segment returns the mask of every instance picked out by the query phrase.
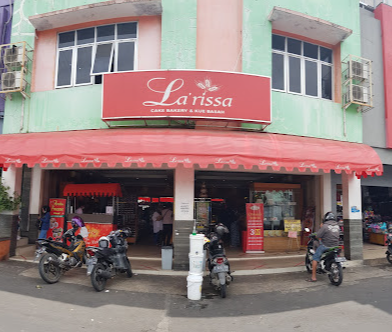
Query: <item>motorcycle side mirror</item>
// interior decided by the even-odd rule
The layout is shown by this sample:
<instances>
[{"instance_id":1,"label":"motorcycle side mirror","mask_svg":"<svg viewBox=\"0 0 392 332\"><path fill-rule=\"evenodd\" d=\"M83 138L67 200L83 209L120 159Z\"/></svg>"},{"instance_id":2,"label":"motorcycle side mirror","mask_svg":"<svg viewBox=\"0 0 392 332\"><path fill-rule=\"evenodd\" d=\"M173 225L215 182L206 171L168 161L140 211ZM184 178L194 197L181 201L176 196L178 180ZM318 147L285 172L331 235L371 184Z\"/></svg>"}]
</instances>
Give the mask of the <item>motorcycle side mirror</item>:
<instances>
[{"instance_id":1,"label":"motorcycle side mirror","mask_svg":"<svg viewBox=\"0 0 392 332\"><path fill-rule=\"evenodd\" d=\"M306 233L307 232L310 232L310 229L309 228L305 228Z\"/></svg>"}]
</instances>

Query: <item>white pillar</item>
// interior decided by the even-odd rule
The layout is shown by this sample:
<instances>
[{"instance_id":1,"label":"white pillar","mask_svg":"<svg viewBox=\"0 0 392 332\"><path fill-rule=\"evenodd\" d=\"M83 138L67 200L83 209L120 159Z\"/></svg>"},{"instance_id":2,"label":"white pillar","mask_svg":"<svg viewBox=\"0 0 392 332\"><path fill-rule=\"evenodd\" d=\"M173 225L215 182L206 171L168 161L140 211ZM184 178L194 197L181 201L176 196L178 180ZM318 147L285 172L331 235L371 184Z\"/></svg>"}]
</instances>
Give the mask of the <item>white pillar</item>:
<instances>
[{"instance_id":1,"label":"white pillar","mask_svg":"<svg viewBox=\"0 0 392 332\"><path fill-rule=\"evenodd\" d=\"M344 171L342 174L342 183L343 205L343 219L362 219L361 202L362 202L361 191L361 181L353 174L346 174Z\"/></svg>"},{"instance_id":2,"label":"white pillar","mask_svg":"<svg viewBox=\"0 0 392 332\"><path fill-rule=\"evenodd\" d=\"M320 203L321 208L319 212L320 212L321 216L320 221L327 212L332 211L332 190L331 177L331 173L326 173L322 175L321 174L320 185L320 191L321 205Z\"/></svg>"},{"instance_id":3,"label":"white pillar","mask_svg":"<svg viewBox=\"0 0 392 332\"><path fill-rule=\"evenodd\" d=\"M353 260L363 260L363 236L361 198L361 181L353 174L342 173L343 208L344 230L344 250L346 258Z\"/></svg>"},{"instance_id":4,"label":"white pillar","mask_svg":"<svg viewBox=\"0 0 392 332\"><path fill-rule=\"evenodd\" d=\"M175 169L174 184L174 199L175 203L174 210L174 220L193 220L194 218L193 204L194 204L194 168L185 168L181 165Z\"/></svg>"},{"instance_id":5,"label":"white pillar","mask_svg":"<svg viewBox=\"0 0 392 332\"><path fill-rule=\"evenodd\" d=\"M14 197L15 193L20 196L21 192L22 174L22 168L17 168L13 165L11 165L5 172L3 169L2 176L2 184L7 187L9 187L8 192L10 196Z\"/></svg>"},{"instance_id":6,"label":"white pillar","mask_svg":"<svg viewBox=\"0 0 392 332\"><path fill-rule=\"evenodd\" d=\"M192 232L194 215L194 168L184 168L181 164L175 169L174 178L174 199L175 203L174 210L173 238L174 250L174 260L173 265L174 269L183 270L188 270L189 266L189 256L188 258L190 244L189 243L189 236Z\"/></svg>"},{"instance_id":7,"label":"white pillar","mask_svg":"<svg viewBox=\"0 0 392 332\"><path fill-rule=\"evenodd\" d=\"M40 214L42 193L43 169L39 165L35 165L32 169L31 182L30 199L29 210L29 214Z\"/></svg>"}]
</instances>

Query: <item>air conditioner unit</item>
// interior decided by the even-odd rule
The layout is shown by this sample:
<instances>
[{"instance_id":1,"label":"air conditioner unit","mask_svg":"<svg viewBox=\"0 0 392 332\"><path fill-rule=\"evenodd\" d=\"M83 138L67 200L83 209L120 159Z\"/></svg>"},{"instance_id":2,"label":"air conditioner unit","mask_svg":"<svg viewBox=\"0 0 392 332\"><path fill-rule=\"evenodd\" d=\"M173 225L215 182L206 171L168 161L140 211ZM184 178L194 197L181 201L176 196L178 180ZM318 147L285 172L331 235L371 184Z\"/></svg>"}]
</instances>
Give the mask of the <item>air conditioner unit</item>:
<instances>
[{"instance_id":1,"label":"air conditioner unit","mask_svg":"<svg viewBox=\"0 0 392 332\"><path fill-rule=\"evenodd\" d=\"M369 88L357 85L352 85L352 94L351 96L350 89L343 95L344 104L354 103L369 104L369 99L370 101L368 89Z\"/></svg>"},{"instance_id":2,"label":"air conditioner unit","mask_svg":"<svg viewBox=\"0 0 392 332\"><path fill-rule=\"evenodd\" d=\"M20 66L23 64L24 60L24 50L22 46L12 46L12 47L4 49L4 54L3 61L5 66L10 67Z\"/></svg>"},{"instance_id":3,"label":"air conditioner unit","mask_svg":"<svg viewBox=\"0 0 392 332\"><path fill-rule=\"evenodd\" d=\"M22 82L22 72L20 71L15 71L13 72L7 72L2 74L1 77L1 90L4 91L17 90L25 87L25 83L24 79Z\"/></svg>"},{"instance_id":4,"label":"air conditioner unit","mask_svg":"<svg viewBox=\"0 0 392 332\"><path fill-rule=\"evenodd\" d=\"M369 75L368 70L369 72L369 67L367 64L357 61L352 60L350 61L352 77L354 80L361 81L367 79L368 79Z\"/></svg>"},{"instance_id":5,"label":"air conditioner unit","mask_svg":"<svg viewBox=\"0 0 392 332\"><path fill-rule=\"evenodd\" d=\"M352 91L353 101L355 102L367 104L369 103L369 100L368 89L365 87L357 85L352 85Z\"/></svg>"}]
</instances>

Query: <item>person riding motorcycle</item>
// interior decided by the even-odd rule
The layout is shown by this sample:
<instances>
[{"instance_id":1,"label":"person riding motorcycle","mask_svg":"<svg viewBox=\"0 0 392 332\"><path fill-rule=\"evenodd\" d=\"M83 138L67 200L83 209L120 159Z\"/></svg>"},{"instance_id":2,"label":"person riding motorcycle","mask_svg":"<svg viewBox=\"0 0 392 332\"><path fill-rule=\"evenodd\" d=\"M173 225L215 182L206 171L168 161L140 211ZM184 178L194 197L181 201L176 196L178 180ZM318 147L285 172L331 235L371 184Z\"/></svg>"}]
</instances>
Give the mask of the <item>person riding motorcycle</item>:
<instances>
[{"instance_id":1,"label":"person riding motorcycle","mask_svg":"<svg viewBox=\"0 0 392 332\"><path fill-rule=\"evenodd\" d=\"M306 281L312 282L317 282L316 274L317 270L317 266L323 253L330 248L334 247L339 245L339 234L340 229L337 221L335 215L331 212L327 212L323 219L323 223L321 227L317 233L317 238L320 238L320 243L313 257L312 266L312 274L311 278Z\"/></svg>"},{"instance_id":2,"label":"person riding motorcycle","mask_svg":"<svg viewBox=\"0 0 392 332\"><path fill-rule=\"evenodd\" d=\"M76 240L74 243L74 247L72 251L73 257L70 259L72 260L71 265L81 264L86 245L81 234L76 236ZM84 222L81 217L75 215L72 219L71 224L73 229L73 233L75 233L78 229L82 229L85 225ZM67 235L64 240L67 241Z\"/></svg>"}]
</instances>

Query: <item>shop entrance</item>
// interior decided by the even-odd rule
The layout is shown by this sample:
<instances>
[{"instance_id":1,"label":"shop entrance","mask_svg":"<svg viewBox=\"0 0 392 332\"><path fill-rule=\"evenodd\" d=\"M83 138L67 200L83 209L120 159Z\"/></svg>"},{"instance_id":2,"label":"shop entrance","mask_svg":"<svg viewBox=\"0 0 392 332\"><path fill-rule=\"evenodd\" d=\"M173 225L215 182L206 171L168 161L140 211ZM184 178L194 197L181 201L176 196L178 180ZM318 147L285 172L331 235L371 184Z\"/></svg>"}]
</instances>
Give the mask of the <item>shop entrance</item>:
<instances>
[{"instance_id":1,"label":"shop entrance","mask_svg":"<svg viewBox=\"0 0 392 332\"><path fill-rule=\"evenodd\" d=\"M243 239L242 234L247 228L246 203L264 203L264 248L266 252L291 251L295 247L289 248L291 242L288 237L287 226L290 222L299 222L299 227L303 228L302 224L306 219L311 229L314 224L314 213L315 209L314 194L314 176L270 173L222 172L206 171L195 171L195 217L200 231L206 226L210 228L216 223L223 223L231 230L225 239L225 246L242 250ZM200 210L207 211L207 215L198 212L198 205L202 206ZM302 239L294 242L300 244ZM302 236L299 231L298 237Z\"/></svg>"},{"instance_id":2,"label":"shop entrance","mask_svg":"<svg viewBox=\"0 0 392 332\"><path fill-rule=\"evenodd\" d=\"M53 171L48 171L47 199L55 197L59 198L63 197L64 188L69 184L96 184L117 183L121 186L122 197L109 197L102 195L98 195L90 194L74 196L69 198L69 212L76 213L83 206L83 215L94 221L94 218L101 219L106 215L113 213L112 223L117 227L129 227L132 231L132 237L127 241L136 245L141 245L154 246L153 231L151 216L160 203L172 209L173 197L173 170L93 170L77 170L67 171L63 170Z\"/></svg>"}]
</instances>

